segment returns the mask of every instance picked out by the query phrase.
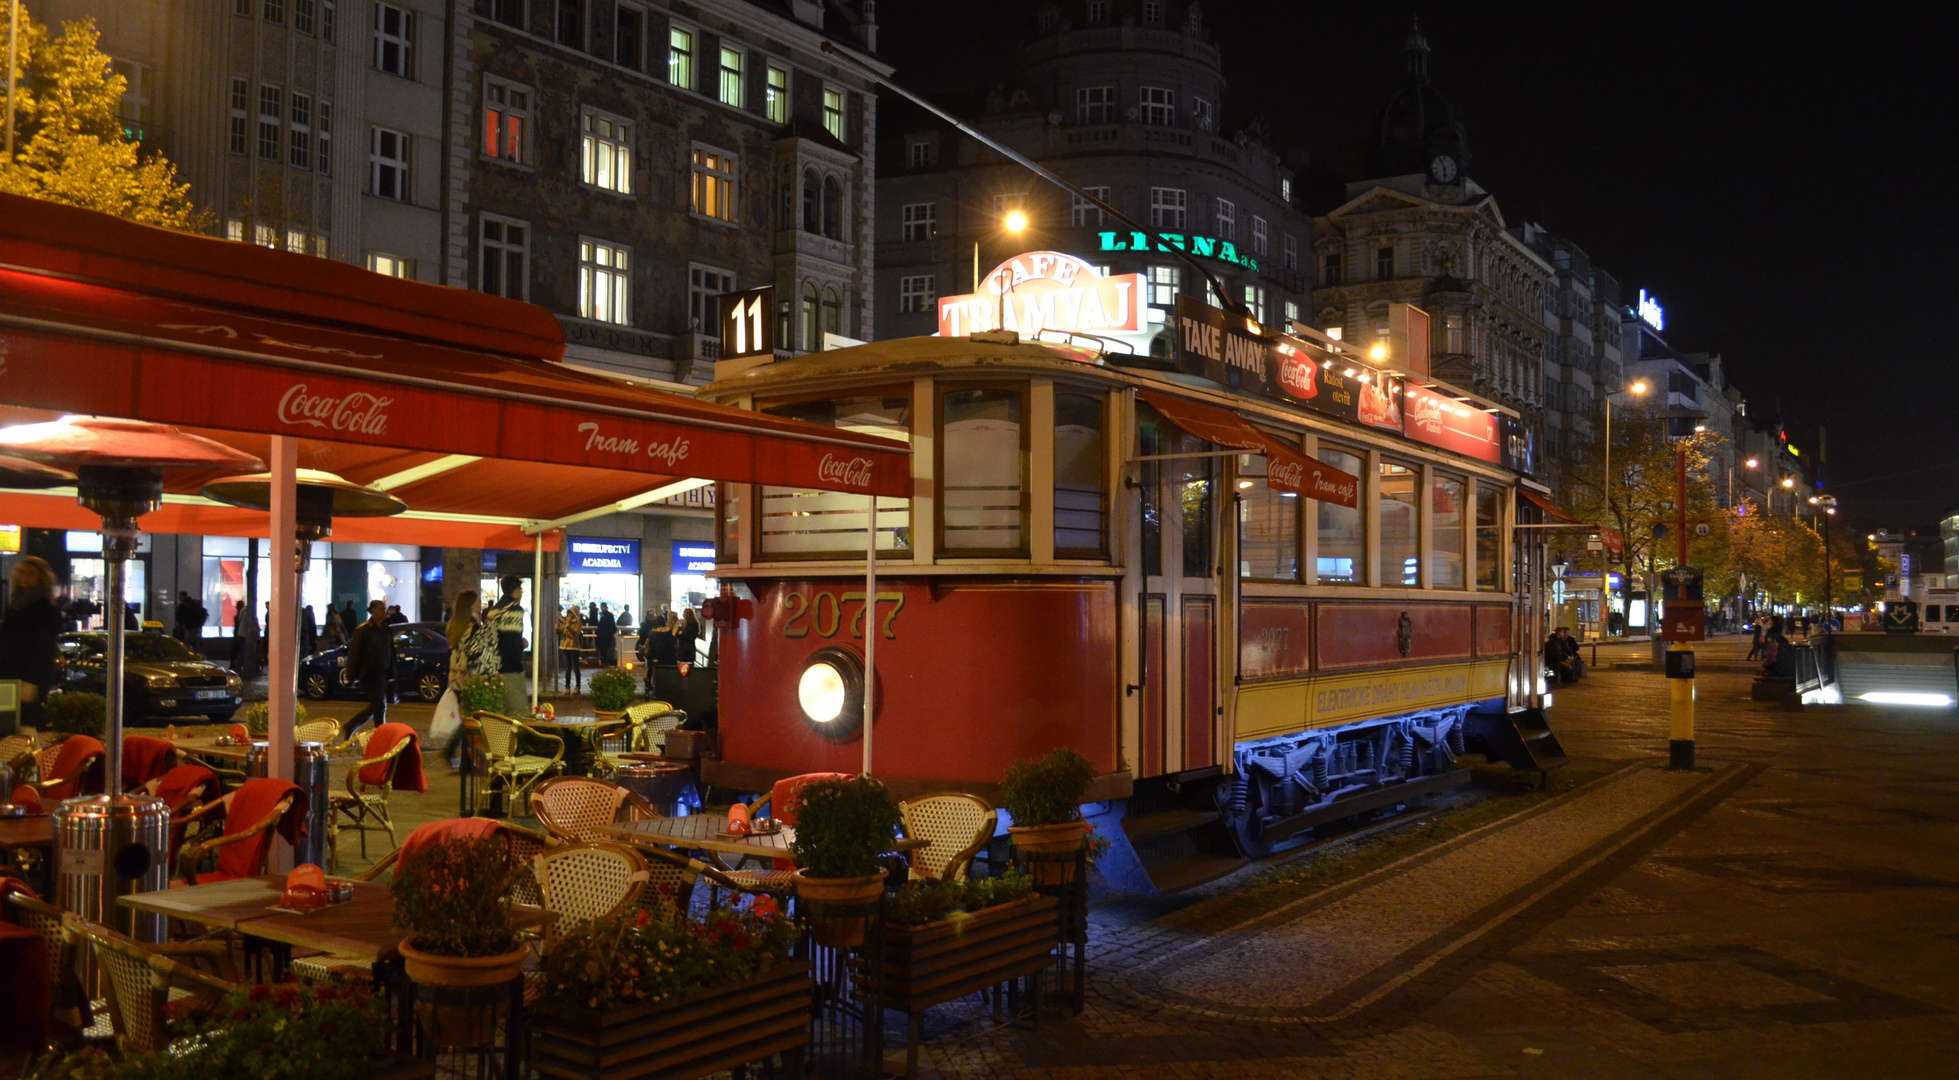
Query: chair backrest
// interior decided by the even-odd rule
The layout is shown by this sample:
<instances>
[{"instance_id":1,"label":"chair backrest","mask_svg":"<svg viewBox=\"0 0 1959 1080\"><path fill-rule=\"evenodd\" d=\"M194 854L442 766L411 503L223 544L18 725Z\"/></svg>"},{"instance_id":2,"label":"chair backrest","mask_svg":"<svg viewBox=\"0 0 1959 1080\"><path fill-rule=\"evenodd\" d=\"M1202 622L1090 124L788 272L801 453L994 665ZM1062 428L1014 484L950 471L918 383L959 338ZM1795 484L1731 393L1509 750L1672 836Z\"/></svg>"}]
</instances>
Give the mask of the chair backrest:
<instances>
[{"instance_id":1,"label":"chair backrest","mask_svg":"<svg viewBox=\"0 0 1959 1080\"><path fill-rule=\"evenodd\" d=\"M932 841L927 847L911 853L911 870L923 877L965 881L973 858L994 834L998 812L985 800L969 794L944 794L925 797L900 804L903 827L908 836Z\"/></svg>"},{"instance_id":2,"label":"chair backrest","mask_svg":"<svg viewBox=\"0 0 1959 1080\"><path fill-rule=\"evenodd\" d=\"M797 792L804 785L815 781L837 779L850 779L852 774L834 773L811 773L787 777L774 783L769 800L770 817L792 827L796 822L796 813L799 803Z\"/></svg>"},{"instance_id":3,"label":"chair backrest","mask_svg":"<svg viewBox=\"0 0 1959 1080\"><path fill-rule=\"evenodd\" d=\"M566 932L591 921L622 913L637 903L649 880L648 863L636 850L618 843L575 844L545 851L535 857L533 864L544 908L558 916L546 926L546 949Z\"/></svg>"},{"instance_id":4,"label":"chair backrest","mask_svg":"<svg viewBox=\"0 0 1959 1080\"><path fill-rule=\"evenodd\" d=\"M18 763L35 754L35 741L32 737L24 735L11 735L0 739L0 765L15 765L18 772Z\"/></svg>"},{"instance_id":5,"label":"chair backrest","mask_svg":"<svg viewBox=\"0 0 1959 1080\"><path fill-rule=\"evenodd\" d=\"M518 826L505 824L504 831L510 842L512 862L520 869L511 895L514 902L535 906L542 906L542 897L535 871L535 857L553 845L554 841L548 835Z\"/></svg>"},{"instance_id":6,"label":"chair backrest","mask_svg":"<svg viewBox=\"0 0 1959 1080\"><path fill-rule=\"evenodd\" d=\"M227 807L223 833L226 838L257 830L253 838L219 848L218 869L239 878L266 873L274 834L279 824L292 809L295 791L266 807L263 789L282 791L292 787L289 781L265 778L253 778L225 797L231 801ZM240 812L241 806L249 808L255 806L265 807L265 813Z\"/></svg>"},{"instance_id":7,"label":"chair backrest","mask_svg":"<svg viewBox=\"0 0 1959 1080\"><path fill-rule=\"evenodd\" d=\"M35 766L37 779L44 781L54 778L52 772L60 752L60 747L58 743L40 748L34 754Z\"/></svg>"},{"instance_id":8,"label":"chair backrest","mask_svg":"<svg viewBox=\"0 0 1959 1080\"><path fill-rule=\"evenodd\" d=\"M506 760L517 756L517 744L520 725L515 721L494 713L480 712L473 716L479 726L486 751L491 761Z\"/></svg>"},{"instance_id":9,"label":"chair backrest","mask_svg":"<svg viewBox=\"0 0 1959 1080\"><path fill-rule=\"evenodd\" d=\"M155 964L172 965L168 959L149 952L106 929L71 915L64 919L64 929L74 946L88 948L100 973L113 1029L119 1046L125 1053L162 1051L168 1044L166 1010L169 984L159 975L168 970Z\"/></svg>"},{"instance_id":10,"label":"chair backrest","mask_svg":"<svg viewBox=\"0 0 1959 1080\"><path fill-rule=\"evenodd\" d=\"M647 860L649 876L648 886L641 898L641 905L650 908L657 906L665 909L669 915L684 914L690 906L693 887L702 876L714 877L729 885L735 884L705 864L680 853L666 848L649 848L639 853Z\"/></svg>"},{"instance_id":11,"label":"chair backrest","mask_svg":"<svg viewBox=\"0 0 1959 1080\"><path fill-rule=\"evenodd\" d=\"M309 722L296 727L294 733L294 743L311 742L330 744L340 735L340 721L328 719Z\"/></svg>"},{"instance_id":12,"label":"chair backrest","mask_svg":"<svg viewBox=\"0 0 1959 1080\"><path fill-rule=\"evenodd\" d=\"M40 936L43 940L54 977L59 980L64 972L72 969L70 946L63 928L62 913L59 909L43 901L16 891L4 893L4 902L8 919Z\"/></svg>"},{"instance_id":13,"label":"chair backrest","mask_svg":"<svg viewBox=\"0 0 1959 1080\"><path fill-rule=\"evenodd\" d=\"M595 828L619 821L622 807L628 810L625 820L642 820L656 815L646 803L621 786L607 782L583 777L559 777L544 783L532 792L533 812L551 835L578 842L594 842L604 838Z\"/></svg>"}]
</instances>

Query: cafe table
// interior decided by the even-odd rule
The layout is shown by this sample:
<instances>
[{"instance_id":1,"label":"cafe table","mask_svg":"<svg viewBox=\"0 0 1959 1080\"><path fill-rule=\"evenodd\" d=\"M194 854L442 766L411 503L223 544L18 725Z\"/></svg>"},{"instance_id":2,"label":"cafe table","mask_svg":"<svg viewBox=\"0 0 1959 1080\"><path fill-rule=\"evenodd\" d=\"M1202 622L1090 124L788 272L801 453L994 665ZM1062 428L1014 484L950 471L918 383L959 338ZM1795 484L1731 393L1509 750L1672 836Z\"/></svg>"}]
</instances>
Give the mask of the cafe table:
<instances>
[{"instance_id":1,"label":"cafe table","mask_svg":"<svg viewBox=\"0 0 1959 1080\"><path fill-rule=\"evenodd\" d=\"M720 860L722 870L737 867L744 858L787 859L795 836L795 827L784 825L778 833L740 836L726 835L727 818L717 814L701 814L679 817L663 817L598 826L596 832L633 846L655 845L683 850L696 850L733 858ZM926 847L931 841L921 838L894 839L890 851L907 853Z\"/></svg>"},{"instance_id":2,"label":"cafe table","mask_svg":"<svg viewBox=\"0 0 1959 1080\"><path fill-rule=\"evenodd\" d=\"M541 731L562 733L566 738L565 768L568 775L586 775L589 761L593 753L592 741L599 733L627 724L627 720L623 714L617 717L603 718L592 716L561 716L551 720L528 718L523 721L526 725Z\"/></svg>"}]
</instances>

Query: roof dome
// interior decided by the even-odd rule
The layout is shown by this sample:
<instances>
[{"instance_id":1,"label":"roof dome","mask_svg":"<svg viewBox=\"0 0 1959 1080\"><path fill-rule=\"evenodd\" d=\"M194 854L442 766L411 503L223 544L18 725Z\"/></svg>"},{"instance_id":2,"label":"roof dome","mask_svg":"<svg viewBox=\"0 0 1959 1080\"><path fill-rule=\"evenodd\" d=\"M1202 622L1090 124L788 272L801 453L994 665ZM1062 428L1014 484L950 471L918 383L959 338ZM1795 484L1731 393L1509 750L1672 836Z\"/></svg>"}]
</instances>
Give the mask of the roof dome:
<instances>
[{"instance_id":1,"label":"roof dome","mask_svg":"<svg viewBox=\"0 0 1959 1080\"><path fill-rule=\"evenodd\" d=\"M1405 81L1374 120L1366 147L1367 165L1370 175L1379 177L1426 171L1432 158L1443 153L1455 158L1459 166L1466 166L1469 157L1465 128L1451 102L1430 84L1428 70L1429 46L1417 23L1404 43Z\"/></svg>"}]
</instances>

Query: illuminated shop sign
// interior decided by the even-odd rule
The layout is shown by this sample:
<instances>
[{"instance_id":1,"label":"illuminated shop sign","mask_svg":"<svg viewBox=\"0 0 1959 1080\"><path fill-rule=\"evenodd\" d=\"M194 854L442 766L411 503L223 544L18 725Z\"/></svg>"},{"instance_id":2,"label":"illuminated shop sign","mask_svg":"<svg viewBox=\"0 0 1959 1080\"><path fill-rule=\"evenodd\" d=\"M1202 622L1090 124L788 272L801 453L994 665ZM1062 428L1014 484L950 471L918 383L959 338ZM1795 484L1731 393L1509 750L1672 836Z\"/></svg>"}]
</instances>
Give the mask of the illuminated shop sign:
<instances>
[{"instance_id":1,"label":"illuminated shop sign","mask_svg":"<svg viewBox=\"0 0 1959 1080\"><path fill-rule=\"evenodd\" d=\"M672 544L672 573L676 575L698 575L705 574L715 569L715 545L709 541L690 541L674 540Z\"/></svg>"},{"instance_id":2,"label":"illuminated shop sign","mask_svg":"<svg viewBox=\"0 0 1959 1080\"><path fill-rule=\"evenodd\" d=\"M1482 409L1421 387L1409 386L1405 388L1405 433L1411 439L1493 463L1502 462L1504 455L1497 417Z\"/></svg>"},{"instance_id":3,"label":"illuminated shop sign","mask_svg":"<svg viewBox=\"0 0 1959 1080\"><path fill-rule=\"evenodd\" d=\"M1636 310L1638 317L1656 331L1664 330L1664 310L1656 298L1649 297L1645 289L1640 289Z\"/></svg>"},{"instance_id":4,"label":"illuminated shop sign","mask_svg":"<svg viewBox=\"0 0 1959 1080\"><path fill-rule=\"evenodd\" d=\"M939 336L961 336L1000 328L1031 336L1045 330L1102 335L1140 334L1145 328L1146 280L1143 274L1101 276L1094 266L1076 257L1052 251L1037 251L1018 254L996 266L982 281L979 292L939 298Z\"/></svg>"},{"instance_id":5,"label":"illuminated shop sign","mask_svg":"<svg viewBox=\"0 0 1959 1080\"><path fill-rule=\"evenodd\" d=\"M1401 380L1382 371L1358 369L1314 343L1284 335L1261 334L1251 330L1244 318L1180 294L1178 300L1175 354L1178 370L1250 394L1295 405L1361 425L1398 432L1402 431Z\"/></svg>"},{"instance_id":6,"label":"illuminated shop sign","mask_svg":"<svg viewBox=\"0 0 1959 1080\"><path fill-rule=\"evenodd\" d=\"M570 562L569 573L638 574L640 569L640 549L638 540L611 538L570 537L567 542Z\"/></svg>"},{"instance_id":7,"label":"illuminated shop sign","mask_svg":"<svg viewBox=\"0 0 1959 1080\"><path fill-rule=\"evenodd\" d=\"M1176 233L1158 233L1102 231L1098 233L1101 252L1185 251L1195 256L1209 258L1256 271L1260 268L1256 259L1239 252L1231 241L1214 237Z\"/></svg>"}]
</instances>

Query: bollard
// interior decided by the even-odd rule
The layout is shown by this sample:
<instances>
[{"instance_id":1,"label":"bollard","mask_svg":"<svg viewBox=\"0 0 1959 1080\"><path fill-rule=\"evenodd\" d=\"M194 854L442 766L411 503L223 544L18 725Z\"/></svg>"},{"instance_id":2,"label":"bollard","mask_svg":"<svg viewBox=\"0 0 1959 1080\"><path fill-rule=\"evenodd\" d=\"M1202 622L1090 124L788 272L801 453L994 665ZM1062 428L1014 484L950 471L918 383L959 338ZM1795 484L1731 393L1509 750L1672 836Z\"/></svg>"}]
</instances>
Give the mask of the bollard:
<instances>
[{"instance_id":1,"label":"bollard","mask_svg":"<svg viewBox=\"0 0 1959 1080\"><path fill-rule=\"evenodd\" d=\"M1665 674L1669 684L1671 707L1670 754L1669 769L1688 770L1695 768L1695 749L1694 712L1695 708L1694 655L1691 645L1684 642L1673 642L1665 653Z\"/></svg>"}]
</instances>

